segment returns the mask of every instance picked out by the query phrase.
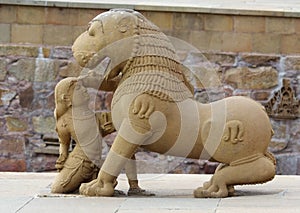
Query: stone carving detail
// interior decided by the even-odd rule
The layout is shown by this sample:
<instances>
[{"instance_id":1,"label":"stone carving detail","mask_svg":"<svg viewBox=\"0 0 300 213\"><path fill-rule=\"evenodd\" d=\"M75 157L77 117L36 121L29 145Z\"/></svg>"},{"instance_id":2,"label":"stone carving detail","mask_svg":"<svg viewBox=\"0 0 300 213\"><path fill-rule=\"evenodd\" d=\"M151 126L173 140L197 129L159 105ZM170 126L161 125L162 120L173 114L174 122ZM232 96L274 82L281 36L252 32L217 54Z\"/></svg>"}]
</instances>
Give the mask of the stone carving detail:
<instances>
[{"instance_id":1,"label":"stone carving detail","mask_svg":"<svg viewBox=\"0 0 300 213\"><path fill-rule=\"evenodd\" d=\"M290 80L288 79L283 79L282 84L282 88L281 86L280 90L276 91L273 96L268 102L265 106L267 112L270 116L275 118L276 119L295 119L299 117L300 105L300 100L296 100L295 93L290 85Z\"/></svg>"},{"instance_id":2,"label":"stone carving detail","mask_svg":"<svg viewBox=\"0 0 300 213\"><path fill-rule=\"evenodd\" d=\"M59 149L59 156L56 162L56 167L59 172L54 181L51 188L52 193L71 193L78 189L81 183L95 179L103 162L101 158L102 152L102 137L115 131L110 112L94 112L89 109L89 95L86 88L82 85L85 79L82 76L78 78L69 77L62 80L56 85L55 92L55 103L56 107L54 113L56 121L56 130L58 134L60 146ZM136 166L134 161L130 161L125 167L125 171L128 178L129 186L128 195L133 195L152 196L153 194L147 192L139 187L136 172ZM69 147L72 139L77 143L69 155ZM116 181L112 184L117 185ZM134 154L132 159L135 159Z\"/></svg>"},{"instance_id":3,"label":"stone carving detail","mask_svg":"<svg viewBox=\"0 0 300 213\"><path fill-rule=\"evenodd\" d=\"M201 104L193 99L193 88L184 73L189 69L179 62L175 49L169 38L160 31L158 27L149 21L141 14L133 10L117 9L100 14L91 21L88 29L77 38L72 48L75 58L81 66L91 69L84 85L114 92L112 103L112 120L117 131L117 135L96 180L81 185L80 194L91 196L113 196L115 183L117 177L139 147L160 153L196 159L207 159L216 161L221 163L212 178L194 191L194 197L226 197L234 193L234 185L252 184L263 183L273 179L276 167L273 155L267 151L273 132L270 121L263 107L258 103L246 97L231 97L208 104ZM111 61L106 71L102 74L96 71L97 64L105 57L109 57ZM101 83L97 86L89 84L94 79L102 79Z\"/></svg>"}]
</instances>

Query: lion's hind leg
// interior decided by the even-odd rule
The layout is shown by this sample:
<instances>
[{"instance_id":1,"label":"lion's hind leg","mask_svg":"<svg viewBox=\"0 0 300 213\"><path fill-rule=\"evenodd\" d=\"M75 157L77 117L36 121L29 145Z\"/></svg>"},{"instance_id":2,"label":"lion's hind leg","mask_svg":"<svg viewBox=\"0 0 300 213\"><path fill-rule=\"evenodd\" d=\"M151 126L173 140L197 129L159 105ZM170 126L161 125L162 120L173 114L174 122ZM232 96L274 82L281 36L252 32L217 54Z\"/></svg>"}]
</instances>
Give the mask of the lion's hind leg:
<instances>
[{"instance_id":1,"label":"lion's hind leg","mask_svg":"<svg viewBox=\"0 0 300 213\"><path fill-rule=\"evenodd\" d=\"M209 198L207 197L217 198L226 197L232 194L234 189L233 188L234 185L255 184L262 183L266 182L272 179L275 175L275 166L273 161L268 157L261 154L257 154L234 162L227 166L224 166L216 171L209 182L204 183L203 187L197 188L194 192L194 196L198 198Z\"/></svg>"}]
</instances>

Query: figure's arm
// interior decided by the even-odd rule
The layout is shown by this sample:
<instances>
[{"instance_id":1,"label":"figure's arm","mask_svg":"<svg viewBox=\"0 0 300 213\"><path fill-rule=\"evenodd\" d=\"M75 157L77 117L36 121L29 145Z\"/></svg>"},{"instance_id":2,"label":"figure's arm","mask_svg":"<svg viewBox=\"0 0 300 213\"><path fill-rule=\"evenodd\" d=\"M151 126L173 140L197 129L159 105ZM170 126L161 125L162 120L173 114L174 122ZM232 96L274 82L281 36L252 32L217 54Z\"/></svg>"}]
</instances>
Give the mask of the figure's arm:
<instances>
[{"instance_id":1,"label":"figure's arm","mask_svg":"<svg viewBox=\"0 0 300 213\"><path fill-rule=\"evenodd\" d=\"M116 131L116 130L112 122L111 112L96 112L95 116L96 116L97 121L100 132L103 137L104 137L109 134Z\"/></svg>"},{"instance_id":2,"label":"figure's arm","mask_svg":"<svg viewBox=\"0 0 300 213\"><path fill-rule=\"evenodd\" d=\"M57 128L57 131L59 139L60 146L59 149L59 156L56 162L55 168L59 171L62 169L65 162L68 156L69 152L69 148L71 140L71 136L69 131L67 130L66 126L62 126L59 128Z\"/></svg>"}]
</instances>

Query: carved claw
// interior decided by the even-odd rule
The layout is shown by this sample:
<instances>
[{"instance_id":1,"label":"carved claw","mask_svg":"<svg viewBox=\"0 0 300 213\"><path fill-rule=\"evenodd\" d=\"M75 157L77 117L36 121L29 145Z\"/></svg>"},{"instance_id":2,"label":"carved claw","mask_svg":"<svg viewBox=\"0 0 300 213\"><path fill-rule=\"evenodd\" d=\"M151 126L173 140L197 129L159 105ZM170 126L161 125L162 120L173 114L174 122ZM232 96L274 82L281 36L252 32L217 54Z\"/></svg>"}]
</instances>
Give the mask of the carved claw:
<instances>
[{"instance_id":1,"label":"carved claw","mask_svg":"<svg viewBox=\"0 0 300 213\"><path fill-rule=\"evenodd\" d=\"M225 190L220 188L219 189L213 188L207 189L207 190L202 187L200 187L195 190L194 191L194 197L197 198L223 198L228 196L228 192L227 187Z\"/></svg>"},{"instance_id":2,"label":"carved claw","mask_svg":"<svg viewBox=\"0 0 300 213\"><path fill-rule=\"evenodd\" d=\"M204 183L203 186L204 187L200 187L195 190L194 191L194 197L199 198L221 198L234 195L234 186L231 185L227 186L223 183L217 184L212 183L215 181L211 180L209 181Z\"/></svg>"},{"instance_id":3,"label":"carved claw","mask_svg":"<svg viewBox=\"0 0 300 213\"><path fill-rule=\"evenodd\" d=\"M89 183L82 183L79 189L80 194L88 196L113 196L114 192L114 188L112 183L109 183L103 184L96 179L97 180L94 180Z\"/></svg>"}]
</instances>

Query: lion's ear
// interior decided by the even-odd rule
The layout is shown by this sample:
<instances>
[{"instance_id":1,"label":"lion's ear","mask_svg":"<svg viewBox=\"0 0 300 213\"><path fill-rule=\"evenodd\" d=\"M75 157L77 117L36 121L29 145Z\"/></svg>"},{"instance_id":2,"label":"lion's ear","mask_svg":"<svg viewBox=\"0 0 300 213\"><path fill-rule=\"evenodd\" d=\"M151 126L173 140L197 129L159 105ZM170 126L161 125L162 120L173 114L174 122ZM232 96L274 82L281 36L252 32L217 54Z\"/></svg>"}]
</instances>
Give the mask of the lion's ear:
<instances>
[{"instance_id":1,"label":"lion's ear","mask_svg":"<svg viewBox=\"0 0 300 213\"><path fill-rule=\"evenodd\" d=\"M129 17L125 17L121 19L118 23L118 29L121 33L125 33L129 28L130 19Z\"/></svg>"}]
</instances>

